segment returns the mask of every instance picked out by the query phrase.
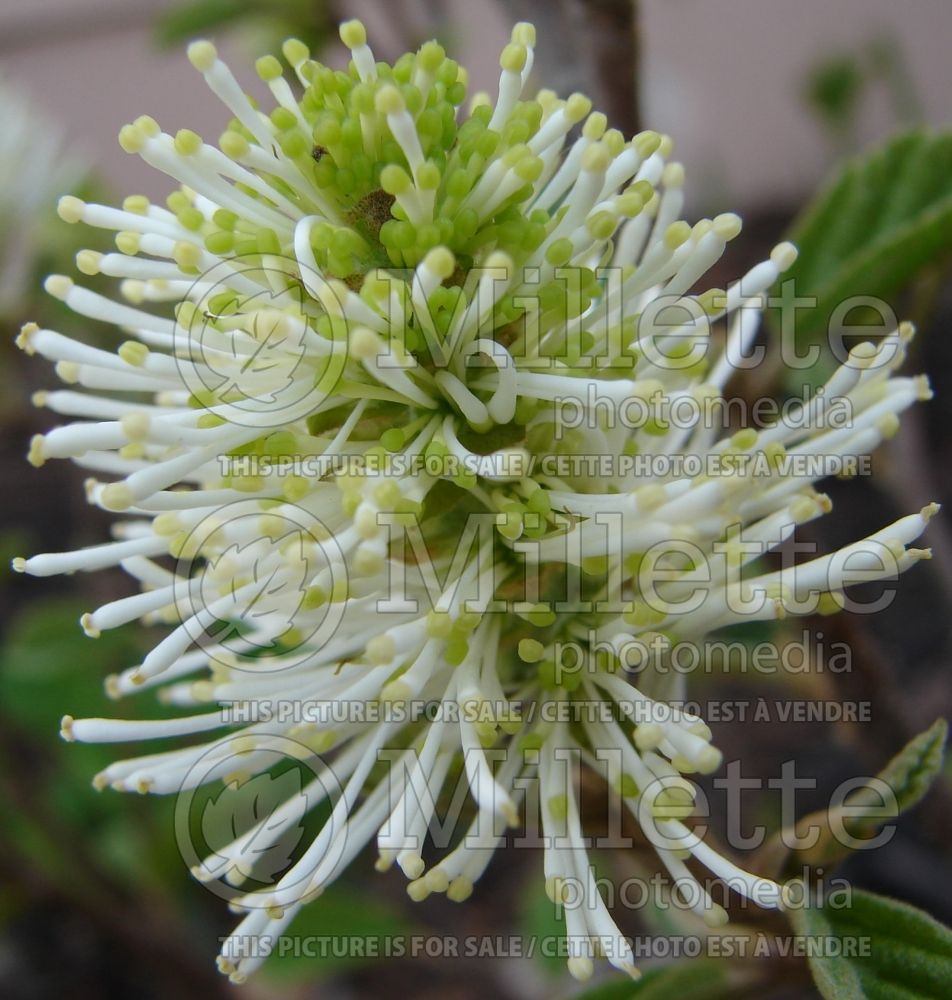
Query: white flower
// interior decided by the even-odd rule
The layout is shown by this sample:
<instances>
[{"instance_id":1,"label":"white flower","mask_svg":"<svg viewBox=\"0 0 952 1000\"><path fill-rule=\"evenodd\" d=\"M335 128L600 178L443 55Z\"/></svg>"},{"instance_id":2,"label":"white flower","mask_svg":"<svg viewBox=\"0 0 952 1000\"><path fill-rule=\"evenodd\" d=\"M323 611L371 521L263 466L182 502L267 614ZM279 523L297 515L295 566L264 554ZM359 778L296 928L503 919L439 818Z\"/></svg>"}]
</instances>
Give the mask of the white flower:
<instances>
[{"instance_id":1,"label":"white flower","mask_svg":"<svg viewBox=\"0 0 952 1000\"><path fill-rule=\"evenodd\" d=\"M76 157L64 154L64 140L59 130L42 116L9 82L0 78L0 119L4 123L0 135L0 311L7 312L19 305L24 294L30 291L31 271L39 249L37 237L37 216L47 208L57 193L74 186L84 169Z\"/></svg>"},{"instance_id":2,"label":"white flower","mask_svg":"<svg viewBox=\"0 0 952 1000\"><path fill-rule=\"evenodd\" d=\"M313 781L192 867L247 915L222 949L220 968L240 982L265 956L247 942L276 936L375 837L382 871L397 863L417 901L436 891L465 900L519 813L529 779L540 787L546 888L553 901L582 900L566 908L571 973L585 979L596 951L635 976L632 952L597 891L580 822L572 759L606 773L611 788L643 826L675 882L695 888L696 911L713 926L727 919L684 863L690 857L762 905L781 906L781 887L738 869L691 833L692 772L711 773L721 762L704 721L678 708L683 675L658 669L677 647L703 650L705 635L726 625L839 606L845 584L902 571L927 553L910 548L935 508L905 518L833 556L757 573L752 561L830 507L813 489L825 456L862 457L895 430L897 414L929 391L923 380L896 376L911 330L854 349L822 393L772 426L722 437L712 419L727 380L755 340L764 295L796 256L785 243L728 289L684 298L741 229L736 215L681 222L683 172L666 137L647 131L626 142L582 96L522 98L532 63L533 29L521 23L504 51L497 103L477 94L464 116L465 73L432 41L391 68L374 62L361 25L349 21L340 31L354 58L347 74L322 68L296 40L283 48L304 93L297 99L272 56L257 62L276 104L269 113L256 109L207 41L193 44L189 58L235 117L216 149L188 130L168 136L148 117L122 129L120 143L181 183L164 208L134 196L119 209L63 198L62 218L115 231L118 253L79 253L79 271L121 278L122 304L54 275L46 287L80 315L114 323L127 339L113 352L28 325L19 344L51 361L70 388L41 394L39 403L76 420L34 440L30 461L68 457L109 481L89 480L90 502L125 515L107 545L15 561L34 576L121 565L142 590L83 616L89 636L139 618L172 626L143 661L107 683L113 697L158 687L167 704L195 709L163 722L64 718L64 737L95 743L205 734L205 741L111 764L95 785L184 796L220 778L236 791L288 756L312 771ZM422 851L441 788L461 774L476 807L466 836L427 866ZM272 882L253 866L254 850L273 858L301 822L303 794L309 810L327 799L329 819ZM648 316L671 302L684 309L665 334L644 332ZM846 423L826 419L839 405L849 411Z\"/></svg>"}]
</instances>

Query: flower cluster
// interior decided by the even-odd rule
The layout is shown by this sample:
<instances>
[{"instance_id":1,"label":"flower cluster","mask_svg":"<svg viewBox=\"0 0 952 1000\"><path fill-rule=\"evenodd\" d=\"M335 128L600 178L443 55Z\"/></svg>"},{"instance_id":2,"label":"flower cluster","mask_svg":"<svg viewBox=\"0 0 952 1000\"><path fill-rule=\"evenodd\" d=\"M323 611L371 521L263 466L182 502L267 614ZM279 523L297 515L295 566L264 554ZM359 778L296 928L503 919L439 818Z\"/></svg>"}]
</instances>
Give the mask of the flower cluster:
<instances>
[{"instance_id":1,"label":"flower cluster","mask_svg":"<svg viewBox=\"0 0 952 1000\"><path fill-rule=\"evenodd\" d=\"M306 803L325 817L307 847L270 882L247 859L247 843L274 844L302 819L297 795L193 867L199 879L228 882L232 908L246 915L218 959L223 971L241 982L263 958L241 948L250 936L274 937L374 838L381 872L397 863L416 901L438 891L464 901L518 817L527 780L538 784L547 894L564 903L568 884L581 885L585 904L566 908L571 973L585 979L596 953L635 976L633 953L598 892L582 829L572 758L594 768L645 830L676 884L696 887L696 912L713 927L727 918L684 863L689 857L768 907L782 905L781 887L743 871L705 845L687 826L696 790L687 775L715 771L721 760L703 720L678 708L681 676L659 668L673 643L698 643L723 625L841 607L846 583L901 572L927 553L910 547L935 509L911 515L838 553L774 570L755 561L830 508L809 477L789 473L788 459L814 455L862 456L895 431L898 413L929 392L923 380L896 376L911 330L856 347L825 389L788 420L732 433L670 419L674 406L717 399L757 333L764 295L797 255L786 243L728 288L690 294L741 229L736 215L681 221L683 173L668 137L648 131L626 140L583 95L527 94L535 31L519 23L502 54L498 97L467 96L467 73L434 41L388 65L375 61L361 24L340 27L352 59L344 72L321 66L298 40L283 46L292 79L273 55L256 63L274 106L262 111L205 40L191 45L188 58L234 116L215 146L188 129L169 135L146 116L120 130L120 145L180 184L163 206L136 195L117 208L62 198L60 217L115 232L115 252L81 251L78 271L120 279L118 302L57 274L45 286L79 315L114 324L126 339L111 351L28 324L19 346L52 361L67 388L38 394L37 403L75 420L33 440L30 461L67 457L91 471L89 502L122 515L107 545L16 560L15 569L38 576L121 566L142 588L82 617L90 637L140 618L169 628L146 658L106 684L114 698L157 688L168 705L193 709L163 721L64 718L64 738L99 743L204 735L207 741L116 762L95 778L97 787L180 794L222 779L238 787L288 755L315 771ZM469 828L452 848L425 861L425 841L444 786L463 780L473 800ZM686 454L724 459L758 455L762 463L721 462L725 475L645 476L629 458ZM613 417L634 399L650 414L636 432ZM849 426L823 426L823 409L847 399Z\"/></svg>"}]
</instances>

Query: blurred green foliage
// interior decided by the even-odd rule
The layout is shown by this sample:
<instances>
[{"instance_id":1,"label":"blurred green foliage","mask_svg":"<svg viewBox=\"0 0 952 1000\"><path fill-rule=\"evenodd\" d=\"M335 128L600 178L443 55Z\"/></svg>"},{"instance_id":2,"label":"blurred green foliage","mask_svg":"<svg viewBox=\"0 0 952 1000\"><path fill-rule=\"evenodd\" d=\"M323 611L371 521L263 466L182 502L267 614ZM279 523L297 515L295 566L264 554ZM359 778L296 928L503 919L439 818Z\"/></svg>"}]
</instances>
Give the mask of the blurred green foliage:
<instances>
[{"instance_id":1,"label":"blurred green foliage","mask_svg":"<svg viewBox=\"0 0 952 1000\"><path fill-rule=\"evenodd\" d=\"M246 28L258 39L272 44L290 36L301 38L315 53L336 36L337 24L341 19L332 0L194 0L173 6L161 14L156 22L155 32L157 41L164 46L176 45L207 33L234 27Z\"/></svg>"},{"instance_id":2,"label":"blurred green foliage","mask_svg":"<svg viewBox=\"0 0 952 1000\"><path fill-rule=\"evenodd\" d=\"M678 961L662 967L649 970L636 982L620 978L603 983L578 995L575 1000L673 1000L677 998L689 998L693 1000L725 1000L738 995L729 975L729 964L725 961L705 958Z\"/></svg>"},{"instance_id":3,"label":"blurred green foliage","mask_svg":"<svg viewBox=\"0 0 952 1000\"><path fill-rule=\"evenodd\" d=\"M844 151L854 148L861 115L866 102L877 87L885 92L898 125L908 125L921 119L921 103L901 45L896 38L882 35L852 49L825 53L808 71L801 88L803 100L824 128L836 147Z\"/></svg>"},{"instance_id":4,"label":"blurred green foliage","mask_svg":"<svg viewBox=\"0 0 952 1000\"><path fill-rule=\"evenodd\" d=\"M833 131L851 127L858 110L859 102L864 90L865 76L860 62L852 55L842 54L832 56L819 64L810 72L804 86L804 96L808 104L817 114L824 124Z\"/></svg>"},{"instance_id":5,"label":"blurred green foliage","mask_svg":"<svg viewBox=\"0 0 952 1000\"><path fill-rule=\"evenodd\" d=\"M915 130L898 135L882 146L848 161L794 222L788 237L799 247L799 258L771 291L777 297L785 282L791 282L796 295L815 298L815 304L796 310L796 338L799 351L811 345L819 349L818 363L808 372L792 369L789 374L800 383L806 375L812 385L822 384L836 365L829 339L853 328L862 335L861 324L870 324L874 333L887 334L879 308L863 303L861 299L874 297L895 305L895 296L933 267L946 265L952 250L952 131ZM854 308L843 309L844 302L857 296ZM777 329L777 316L772 309L767 315Z\"/></svg>"}]
</instances>

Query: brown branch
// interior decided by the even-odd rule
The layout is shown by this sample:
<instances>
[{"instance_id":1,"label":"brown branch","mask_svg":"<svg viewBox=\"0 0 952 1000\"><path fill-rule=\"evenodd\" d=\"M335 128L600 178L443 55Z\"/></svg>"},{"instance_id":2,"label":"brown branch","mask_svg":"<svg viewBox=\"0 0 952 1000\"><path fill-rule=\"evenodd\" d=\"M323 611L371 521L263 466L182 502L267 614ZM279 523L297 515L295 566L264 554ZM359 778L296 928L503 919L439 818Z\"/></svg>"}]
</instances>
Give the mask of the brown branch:
<instances>
[{"instance_id":1,"label":"brown branch","mask_svg":"<svg viewBox=\"0 0 952 1000\"><path fill-rule=\"evenodd\" d=\"M639 93L639 33L637 0L500 0L512 20L527 19L535 23L539 36L536 67L539 84L553 88L565 95L569 90L580 89L590 94L597 109L605 113L611 126L630 136L640 130Z\"/></svg>"},{"instance_id":2,"label":"brown branch","mask_svg":"<svg viewBox=\"0 0 952 1000\"><path fill-rule=\"evenodd\" d=\"M611 126L620 130L628 137L640 131L640 113L638 96L640 37L637 0L577 0L585 13L590 30L590 41L593 75L598 87L599 104L607 116Z\"/></svg>"}]
</instances>

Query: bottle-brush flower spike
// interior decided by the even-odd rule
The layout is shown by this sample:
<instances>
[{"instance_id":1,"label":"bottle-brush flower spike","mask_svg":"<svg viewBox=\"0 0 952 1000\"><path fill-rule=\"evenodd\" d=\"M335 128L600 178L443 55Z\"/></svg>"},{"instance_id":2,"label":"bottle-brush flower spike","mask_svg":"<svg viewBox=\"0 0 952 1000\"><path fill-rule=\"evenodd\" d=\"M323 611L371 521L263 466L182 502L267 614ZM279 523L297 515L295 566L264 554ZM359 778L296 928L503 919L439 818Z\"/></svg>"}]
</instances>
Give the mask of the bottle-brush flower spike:
<instances>
[{"instance_id":1,"label":"bottle-brush flower spike","mask_svg":"<svg viewBox=\"0 0 952 1000\"><path fill-rule=\"evenodd\" d=\"M930 393L924 379L898 376L911 328L855 348L813 402L770 427L723 434L701 419L755 339L764 295L797 256L786 242L730 286L691 296L692 311L668 337L645 338L640 322L661 299L687 296L741 229L733 213L689 224L681 219L684 173L668 137L649 130L626 139L582 95L528 94L535 30L519 23L502 54L498 96L467 95L467 73L434 41L388 65L375 61L360 22L346 22L339 32L352 57L345 72L321 66L298 40L256 64L271 97L267 110L248 97L209 41L193 42L188 57L233 116L216 144L142 117L120 130L120 145L180 184L164 205L133 195L118 208L63 197L61 218L116 233L113 252L81 251L78 272L119 279L117 300L56 274L45 287L78 315L116 325L122 341L111 350L28 324L17 343L54 363L65 388L39 393L35 402L73 420L33 440L30 462L68 457L90 471L89 502L118 514L112 542L15 560L16 570L39 576L122 566L142 590L89 611L81 622L90 637L139 618L170 628L143 660L106 683L114 698L157 688L168 705L192 710L163 721L64 718L63 737L93 743L189 736L189 744L114 762L95 778L97 787L171 795L205 782L246 780L274 764L274 739L298 746L335 779L329 820L272 884L247 887L241 837L193 866L200 880L226 875L241 923L221 948L220 969L241 982L264 958L245 942L278 936L364 846L377 840L379 870L399 866L416 901L436 892L466 900L518 815L527 779L539 782L546 892L558 902L577 884L584 902L566 908L569 970L584 980L596 953L635 976L633 951L601 899L587 853L570 757L609 773L611 790L643 825L675 882L697 887L695 911L713 926L727 918L684 863L691 858L764 906L781 906L782 888L720 857L685 824L695 797L689 774L716 771L721 759L703 720L677 707L684 677L654 669L677 643L700 645L715 628L816 608L836 609L859 564L872 576L903 571L928 553L911 547L936 509L930 506L835 554L781 570L740 573L830 506L794 459L864 455L895 431L899 412ZM441 786L461 774L474 809L466 837L425 862L423 846ZM723 475L650 475L634 458L687 456L735 462ZM301 819L290 799L251 832L265 848ZM821 417L836 399L849 403L849 425L829 426ZM661 584L644 569L659 544L669 549ZM339 705L374 705L380 710L320 721ZM634 400L650 417L634 429L619 418ZM408 722L395 708L425 703L440 710ZM564 669L559 644L579 649L585 666ZM695 407L695 422L672 419L677 404ZM234 705L254 706L252 718L236 722Z\"/></svg>"}]
</instances>

